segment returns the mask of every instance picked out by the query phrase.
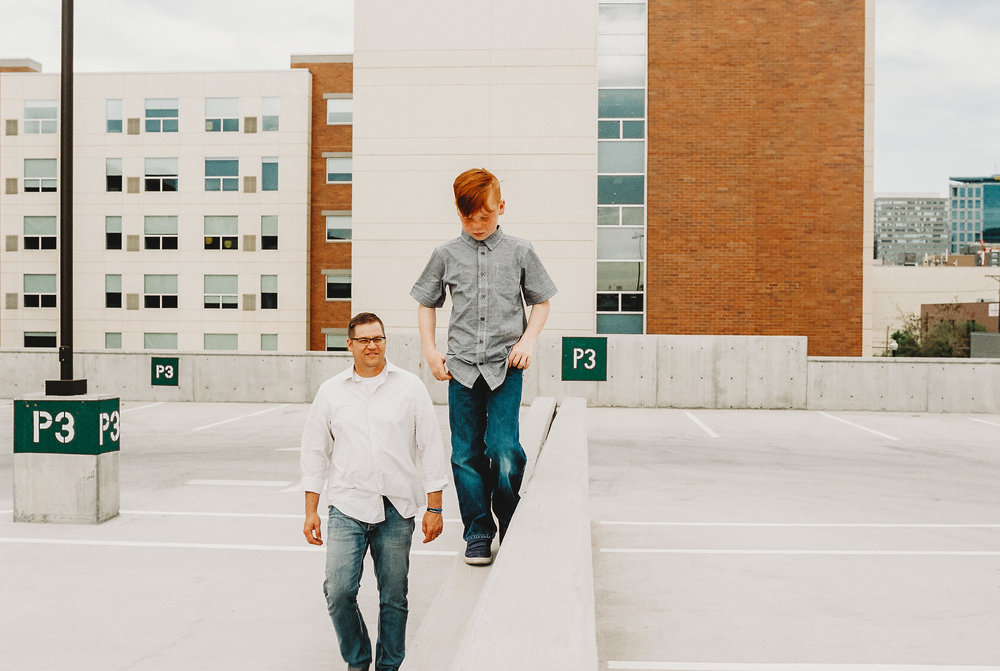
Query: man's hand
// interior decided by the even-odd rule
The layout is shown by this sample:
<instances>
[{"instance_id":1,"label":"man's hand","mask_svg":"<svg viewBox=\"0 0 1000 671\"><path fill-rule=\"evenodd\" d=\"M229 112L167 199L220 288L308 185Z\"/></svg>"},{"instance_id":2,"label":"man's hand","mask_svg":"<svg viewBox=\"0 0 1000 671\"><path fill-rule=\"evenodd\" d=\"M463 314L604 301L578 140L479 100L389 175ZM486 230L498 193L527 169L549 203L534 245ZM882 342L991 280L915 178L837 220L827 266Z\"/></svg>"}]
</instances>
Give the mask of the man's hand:
<instances>
[{"instance_id":1,"label":"man's hand","mask_svg":"<svg viewBox=\"0 0 1000 671\"><path fill-rule=\"evenodd\" d=\"M422 530L424 534L424 538L423 543L427 543L436 539L443 531L443 516L439 513L425 512L422 522Z\"/></svg>"},{"instance_id":2,"label":"man's hand","mask_svg":"<svg viewBox=\"0 0 1000 671\"><path fill-rule=\"evenodd\" d=\"M526 369L530 366L534 345L534 341L530 341L526 342L524 336L511 349L508 359L509 366L521 369Z\"/></svg>"},{"instance_id":3,"label":"man's hand","mask_svg":"<svg viewBox=\"0 0 1000 671\"><path fill-rule=\"evenodd\" d=\"M445 356L436 350L426 355L426 359L430 367L430 369L435 379L441 381L451 380L452 376L446 367L445 360Z\"/></svg>"},{"instance_id":4,"label":"man's hand","mask_svg":"<svg viewBox=\"0 0 1000 671\"><path fill-rule=\"evenodd\" d=\"M321 528L322 524L321 518L317 512L307 513L303 530L306 539L309 544L321 546L323 545Z\"/></svg>"}]
</instances>

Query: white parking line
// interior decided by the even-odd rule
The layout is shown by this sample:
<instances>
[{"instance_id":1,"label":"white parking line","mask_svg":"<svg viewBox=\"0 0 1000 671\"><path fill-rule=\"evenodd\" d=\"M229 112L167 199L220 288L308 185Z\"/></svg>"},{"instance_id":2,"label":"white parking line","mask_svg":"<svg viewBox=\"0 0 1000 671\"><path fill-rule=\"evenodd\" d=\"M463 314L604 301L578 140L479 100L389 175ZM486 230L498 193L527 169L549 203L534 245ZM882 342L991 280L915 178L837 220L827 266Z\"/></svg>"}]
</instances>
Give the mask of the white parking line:
<instances>
[{"instance_id":1,"label":"white parking line","mask_svg":"<svg viewBox=\"0 0 1000 671\"><path fill-rule=\"evenodd\" d=\"M293 447L289 448L276 448L275 452L276 451L290 451L299 452L301 451L301 447Z\"/></svg>"},{"instance_id":2,"label":"white parking line","mask_svg":"<svg viewBox=\"0 0 1000 671\"><path fill-rule=\"evenodd\" d=\"M719 435L716 433L690 412L685 410L684 413L688 418L700 428L708 435L713 438L719 438Z\"/></svg>"},{"instance_id":3,"label":"white parking line","mask_svg":"<svg viewBox=\"0 0 1000 671\"><path fill-rule=\"evenodd\" d=\"M192 432L196 432L233 422L238 421L277 410L287 406L289 404L284 404L275 406L259 411L224 420L192 429Z\"/></svg>"},{"instance_id":4,"label":"white parking line","mask_svg":"<svg viewBox=\"0 0 1000 671\"><path fill-rule=\"evenodd\" d=\"M679 549L634 548L601 548L600 553L625 554L656 554L701 555L713 554L722 555L791 555L814 556L936 556L987 557L1000 556L1000 551L943 551L931 550L927 551L911 550L776 550L693 548Z\"/></svg>"},{"instance_id":5,"label":"white parking line","mask_svg":"<svg viewBox=\"0 0 1000 671\"><path fill-rule=\"evenodd\" d=\"M170 549L196 549L238 551L308 552L321 552L326 548L307 544L292 546L250 545L246 544L181 543L175 542L113 541L107 541L72 539L36 538L0 538L0 543L13 544L32 544L113 547L149 548ZM410 550L410 554L417 556L457 556L457 551Z\"/></svg>"},{"instance_id":6,"label":"white parking line","mask_svg":"<svg viewBox=\"0 0 1000 671\"><path fill-rule=\"evenodd\" d=\"M185 485L204 486L243 486L266 487L285 487L291 484L291 481L264 481L242 480L222 480L200 479L196 479L185 482Z\"/></svg>"},{"instance_id":7,"label":"white parking line","mask_svg":"<svg viewBox=\"0 0 1000 671\"><path fill-rule=\"evenodd\" d=\"M155 402L150 404L134 407L127 408L120 411L123 413L136 411L153 407L164 404L161 402Z\"/></svg>"},{"instance_id":8,"label":"white parking line","mask_svg":"<svg viewBox=\"0 0 1000 671\"><path fill-rule=\"evenodd\" d=\"M835 416L822 411L815 411L819 414L826 417L864 431L889 439L898 442L899 438L871 429L847 420Z\"/></svg>"},{"instance_id":9,"label":"white parking line","mask_svg":"<svg viewBox=\"0 0 1000 671\"><path fill-rule=\"evenodd\" d=\"M125 515L150 516L171 516L206 517L249 518L282 519L299 519L303 518L303 514L261 513L214 512L190 511L159 511L137 510L120 510L120 514Z\"/></svg>"},{"instance_id":10,"label":"white parking line","mask_svg":"<svg viewBox=\"0 0 1000 671\"><path fill-rule=\"evenodd\" d=\"M886 664L842 664L776 663L718 663L627 661L608 661L608 669L628 671L1000 671L1000 666L940 665Z\"/></svg>"},{"instance_id":11,"label":"white parking line","mask_svg":"<svg viewBox=\"0 0 1000 671\"><path fill-rule=\"evenodd\" d=\"M977 418L969 417L969 420L993 426L1000 427L1000 423L993 422Z\"/></svg>"},{"instance_id":12,"label":"white parking line","mask_svg":"<svg viewBox=\"0 0 1000 671\"><path fill-rule=\"evenodd\" d=\"M613 526L654 526L677 527L764 527L787 528L930 528L953 529L963 528L976 529L987 529L1000 528L1000 523L989 523L985 524L973 523L954 524L950 523L781 523L759 522L679 522L635 521L611 521L598 521L598 524Z\"/></svg>"}]
</instances>

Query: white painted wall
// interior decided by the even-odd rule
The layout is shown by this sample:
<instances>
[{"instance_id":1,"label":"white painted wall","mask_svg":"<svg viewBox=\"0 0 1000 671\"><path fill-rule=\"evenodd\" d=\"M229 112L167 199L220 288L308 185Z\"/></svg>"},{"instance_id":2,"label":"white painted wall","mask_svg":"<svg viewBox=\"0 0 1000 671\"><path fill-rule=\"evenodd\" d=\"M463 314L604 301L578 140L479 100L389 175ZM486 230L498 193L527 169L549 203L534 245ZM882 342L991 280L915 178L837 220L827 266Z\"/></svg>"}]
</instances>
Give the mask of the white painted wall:
<instances>
[{"instance_id":1,"label":"white painted wall","mask_svg":"<svg viewBox=\"0 0 1000 671\"><path fill-rule=\"evenodd\" d=\"M460 234L452 189L453 179L466 168L485 167L499 176L507 209L500 222L506 233L531 240L559 289L546 330L569 334L594 332L597 84L596 79L596 3L591 0L553 0L549 2L472 0L461 3L439 0L414 3L365 0L355 2L353 220L353 304L356 310L375 310L391 328L416 329L416 304L408 293L435 246ZM439 327L447 326L447 309L437 317Z\"/></svg>"},{"instance_id":2,"label":"white painted wall","mask_svg":"<svg viewBox=\"0 0 1000 671\"><path fill-rule=\"evenodd\" d=\"M74 234L74 279L75 345L81 349L104 349L106 332L122 332L124 350L142 350L144 333L177 333L179 350L202 350L204 333L237 333L240 351L260 351L262 333L277 334L279 351L306 350L309 173L311 75L305 70L264 72L81 74L75 80ZM18 136L0 138L0 178L15 177L20 181L18 195L0 195L2 235L21 235L24 215L59 215L59 193L22 193L23 158L58 157L58 134L28 135L23 134L24 99L59 99L59 76L47 74L4 74L0 91L0 119L20 119ZM122 274L123 293L143 294L143 274L178 274L179 309L105 309L104 303L105 274ZM180 189L175 193L106 193L105 158L122 158L124 178L143 177L146 157L178 157ZM105 216L123 217L123 236L142 235L145 215L178 215L179 250L105 251ZM123 99L123 117L145 119L145 98L179 98L179 133L145 133L137 135L105 132L106 99ZM59 267L58 251L24 251L22 237L17 253L0 248L0 294L20 293L23 273L56 273ZM17 311L0 305L0 345L20 348L25 331L58 331L58 309L24 309L22 295ZM240 251L204 250L204 215L238 215ZM238 274L239 310L216 310L203 308L205 274ZM205 97L238 97L241 132L209 133L205 131ZM205 158L239 158L240 192L205 192ZM279 216L279 250L260 251L260 215ZM260 133L262 97L280 97L279 131ZM278 275L278 310L260 310L260 275ZM261 192L261 157L278 157L279 191ZM256 294L257 311L243 311L241 294ZM243 117L258 117L258 133L243 133ZM257 193L243 193L243 176L257 176ZM242 235L257 235L257 252L245 251Z\"/></svg>"},{"instance_id":3,"label":"white painted wall","mask_svg":"<svg viewBox=\"0 0 1000 671\"><path fill-rule=\"evenodd\" d=\"M902 326L905 316L909 314L919 315L922 304L987 301L997 302L1000 295L1000 282L989 275L1000 276L1000 269L993 267L928 267L872 266L869 270L872 279L873 313L873 335L870 354L875 355L885 352L887 336Z\"/></svg>"}]
</instances>

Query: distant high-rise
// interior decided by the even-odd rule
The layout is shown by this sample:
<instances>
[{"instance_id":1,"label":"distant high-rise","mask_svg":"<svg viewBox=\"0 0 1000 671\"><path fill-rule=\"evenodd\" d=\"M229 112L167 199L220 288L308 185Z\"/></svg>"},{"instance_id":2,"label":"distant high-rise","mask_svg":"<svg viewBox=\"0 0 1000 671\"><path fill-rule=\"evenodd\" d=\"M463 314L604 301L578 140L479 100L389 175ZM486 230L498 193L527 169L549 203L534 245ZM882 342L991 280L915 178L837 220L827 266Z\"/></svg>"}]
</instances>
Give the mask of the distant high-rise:
<instances>
[{"instance_id":1,"label":"distant high-rise","mask_svg":"<svg viewBox=\"0 0 1000 671\"><path fill-rule=\"evenodd\" d=\"M980 250L979 241L995 244L1000 243L1000 174L987 177L950 177L951 223L951 235L950 248L952 253L973 253Z\"/></svg>"},{"instance_id":2,"label":"distant high-rise","mask_svg":"<svg viewBox=\"0 0 1000 671\"><path fill-rule=\"evenodd\" d=\"M875 259L881 259L885 265L919 265L926 254L939 255L949 251L950 232L947 215L947 199L931 195L887 195L874 197L874 241Z\"/></svg>"}]
</instances>

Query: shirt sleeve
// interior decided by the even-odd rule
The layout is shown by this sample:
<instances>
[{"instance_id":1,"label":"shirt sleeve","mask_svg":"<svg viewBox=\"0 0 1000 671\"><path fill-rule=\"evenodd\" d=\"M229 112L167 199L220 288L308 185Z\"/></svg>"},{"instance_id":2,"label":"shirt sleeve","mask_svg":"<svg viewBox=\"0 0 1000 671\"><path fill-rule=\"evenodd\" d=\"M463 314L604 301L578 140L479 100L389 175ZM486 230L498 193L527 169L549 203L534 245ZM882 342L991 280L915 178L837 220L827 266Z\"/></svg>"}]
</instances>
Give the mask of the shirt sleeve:
<instances>
[{"instance_id":1,"label":"shirt sleeve","mask_svg":"<svg viewBox=\"0 0 1000 671\"><path fill-rule=\"evenodd\" d=\"M304 491L322 493L326 481L334 446L334 440L329 427L329 417L330 405L325 390L321 387L315 398L307 416L302 434L300 462L301 470L301 485Z\"/></svg>"},{"instance_id":2,"label":"shirt sleeve","mask_svg":"<svg viewBox=\"0 0 1000 671\"><path fill-rule=\"evenodd\" d=\"M446 292L445 291L444 276L445 266L443 256L439 248L434 250L425 268L411 289L410 295L422 305L433 308L441 308L444 304Z\"/></svg>"},{"instance_id":3,"label":"shirt sleeve","mask_svg":"<svg viewBox=\"0 0 1000 671\"><path fill-rule=\"evenodd\" d=\"M425 493L443 490L448 484L448 466L444 451L441 433L431 399L424 385L418 378L413 383L417 459L421 469L421 477Z\"/></svg>"},{"instance_id":4,"label":"shirt sleeve","mask_svg":"<svg viewBox=\"0 0 1000 671\"><path fill-rule=\"evenodd\" d=\"M529 241L524 257L523 264L524 271L523 280L523 294L527 304L532 305L547 301L557 293L557 289L533 247Z\"/></svg>"}]
</instances>

